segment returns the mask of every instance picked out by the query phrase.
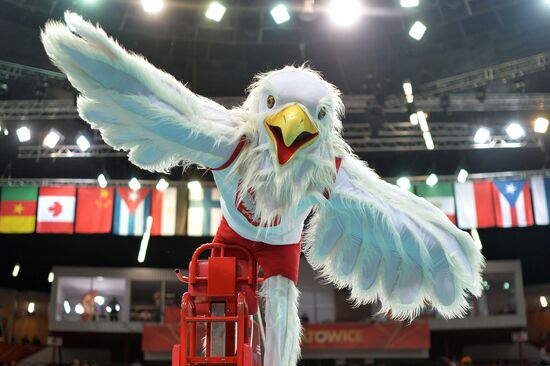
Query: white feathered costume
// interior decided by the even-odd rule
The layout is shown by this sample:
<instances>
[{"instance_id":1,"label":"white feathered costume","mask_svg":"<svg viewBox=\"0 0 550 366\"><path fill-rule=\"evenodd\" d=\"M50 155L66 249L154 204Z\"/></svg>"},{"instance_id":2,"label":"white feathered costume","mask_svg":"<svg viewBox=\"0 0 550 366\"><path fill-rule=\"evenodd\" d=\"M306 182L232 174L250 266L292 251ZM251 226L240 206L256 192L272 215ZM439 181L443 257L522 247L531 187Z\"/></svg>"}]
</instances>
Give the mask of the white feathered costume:
<instances>
[{"instance_id":1,"label":"white feathered costume","mask_svg":"<svg viewBox=\"0 0 550 366\"><path fill-rule=\"evenodd\" d=\"M343 106L339 91L307 67L289 67L259 75L249 89L248 97L242 106L229 110L211 100L196 95L170 75L155 68L142 57L125 50L101 30L73 13L65 13L66 25L58 22L47 22L41 38L49 56L80 92L78 108L81 117L101 132L105 141L115 148L129 151L129 160L139 167L153 171L165 172L175 165L195 164L212 169L221 197L224 230L245 242L264 245L274 258L279 249L300 245L305 220L310 212L314 213L304 235L305 253L310 264L338 287L351 289L351 300L358 305L380 300L383 312L397 319L412 319L426 306L433 306L446 318L462 316L467 308L467 292L479 297L484 259L469 235L455 227L443 213L423 199L383 181L350 151L349 147L341 137ZM285 262L275 261L270 276L265 282L267 337L264 364L268 366L295 365L299 355L300 325L297 306L298 294L294 274L285 275ZM288 260L296 264L296 257Z\"/></svg>"}]
</instances>

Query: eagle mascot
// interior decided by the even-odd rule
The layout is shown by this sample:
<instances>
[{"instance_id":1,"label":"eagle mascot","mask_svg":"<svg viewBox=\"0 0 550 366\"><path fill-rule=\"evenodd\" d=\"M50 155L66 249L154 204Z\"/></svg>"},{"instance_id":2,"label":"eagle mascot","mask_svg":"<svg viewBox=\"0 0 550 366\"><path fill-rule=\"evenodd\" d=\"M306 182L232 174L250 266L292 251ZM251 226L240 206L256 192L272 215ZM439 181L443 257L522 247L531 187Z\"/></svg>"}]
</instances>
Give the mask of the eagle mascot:
<instances>
[{"instance_id":1,"label":"eagle mascot","mask_svg":"<svg viewBox=\"0 0 550 366\"><path fill-rule=\"evenodd\" d=\"M211 170L220 193L223 217L214 241L243 246L251 250L264 270L265 280L262 291L265 297L266 342L264 364L268 366L294 366L299 358L301 327L298 312L299 291L296 286L302 241L305 254L310 265L339 288L350 288L352 302L357 305L380 301L381 312L395 319L410 320L430 305L446 318L462 316L468 308L467 295L481 295L481 274L485 261L471 237L453 225L441 211L423 199L382 180L363 162L356 157L341 136L344 107L339 90L308 67L288 67L258 75L248 89L248 96L241 106L229 110L209 99L196 95L170 75L154 67L142 57L127 51L102 30L73 13L67 12L64 23L52 21L47 23L41 35L47 54L80 93L77 103L79 113L113 148L127 151L132 163L148 171L165 172L177 165L185 167L195 164ZM312 214L304 231L305 219Z\"/></svg>"}]
</instances>

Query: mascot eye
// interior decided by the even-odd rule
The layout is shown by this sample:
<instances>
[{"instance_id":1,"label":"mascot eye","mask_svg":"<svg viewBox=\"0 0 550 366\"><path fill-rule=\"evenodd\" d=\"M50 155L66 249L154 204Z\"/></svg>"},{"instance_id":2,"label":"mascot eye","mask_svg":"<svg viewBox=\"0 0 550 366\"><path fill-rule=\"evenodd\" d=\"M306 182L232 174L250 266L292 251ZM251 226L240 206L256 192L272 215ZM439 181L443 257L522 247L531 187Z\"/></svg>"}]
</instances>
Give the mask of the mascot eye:
<instances>
[{"instance_id":1,"label":"mascot eye","mask_svg":"<svg viewBox=\"0 0 550 366\"><path fill-rule=\"evenodd\" d=\"M275 98L271 95L270 94L267 98L267 106L269 109L273 108L273 107L275 103Z\"/></svg>"},{"instance_id":2,"label":"mascot eye","mask_svg":"<svg viewBox=\"0 0 550 366\"><path fill-rule=\"evenodd\" d=\"M321 107L318 113L318 119L321 120L326 116L326 109L325 107Z\"/></svg>"}]
</instances>

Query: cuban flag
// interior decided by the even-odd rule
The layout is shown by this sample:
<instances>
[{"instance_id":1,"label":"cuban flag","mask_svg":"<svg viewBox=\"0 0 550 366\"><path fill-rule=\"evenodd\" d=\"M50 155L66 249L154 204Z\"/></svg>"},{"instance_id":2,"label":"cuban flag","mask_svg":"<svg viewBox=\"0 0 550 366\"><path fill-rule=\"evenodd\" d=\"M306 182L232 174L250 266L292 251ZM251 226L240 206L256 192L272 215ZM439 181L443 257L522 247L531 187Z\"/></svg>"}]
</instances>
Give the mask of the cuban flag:
<instances>
[{"instance_id":1,"label":"cuban flag","mask_svg":"<svg viewBox=\"0 0 550 366\"><path fill-rule=\"evenodd\" d=\"M530 226L534 224L531 199L529 186L529 182L525 180L504 180L493 182L493 196L495 209L496 223L498 227L521 227Z\"/></svg>"},{"instance_id":2,"label":"cuban flag","mask_svg":"<svg viewBox=\"0 0 550 366\"><path fill-rule=\"evenodd\" d=\"M142 236L146 229L146 221L148 216L150 216L151 204L151 189L141 189L134 191L126 187L121 187L116 189L113 220L113 234L125 236Z\"/></svg>"},{"instance_id":3,"label":"cuban flag","mask_svg":"<svg viewBox=\"0 0 550 366\"><path fill-rule=\"evenodd\" d=\"M537 225L546 225L550 224L550 178L545 178L541 176L531 177L531 187L532 191L535 221Z\"/></svg>"}]
</instances>

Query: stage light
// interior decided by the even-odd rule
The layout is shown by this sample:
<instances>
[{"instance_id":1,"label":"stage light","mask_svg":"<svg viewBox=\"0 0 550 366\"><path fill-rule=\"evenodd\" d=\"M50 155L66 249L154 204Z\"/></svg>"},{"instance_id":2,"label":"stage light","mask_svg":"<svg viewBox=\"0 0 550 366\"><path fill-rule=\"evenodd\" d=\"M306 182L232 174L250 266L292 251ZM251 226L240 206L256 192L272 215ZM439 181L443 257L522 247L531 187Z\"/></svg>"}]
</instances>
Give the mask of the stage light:
<instances>
[{"instance_id":1,"label":"stage light","mask_svg":"<svg viewBox=\"0 0 550 366\"><path fill-rule=\"evenodd\" d=\"M91 147L90 143L87 138L83 135L81 133L76 140L76 143L81 151L85 152L86 151Z\"/></svg>"},{"instance_id":2,"label":"stage light","mask_svg":"<svg viewBox=\"0 0 550 366\"><path fill-rule=\"evenodd\" d=\"M465 183L469 174L465 169L460 169L460 170L457 176L457 181L460 183Z\"/></svg>"},{"instance_id":3,"label":"stage light","mask_svg":"<svg viewBox=\"0 0 550 366\"><path fill-rule=\"evenodd\" d=\"M510 288L510 283L506 281L503 283L503 289L505 290L509 290Z\"/></svg>"},{"instance_id":4,"label":"stage light","mask_svg":"<svg viewBox=\"0 0 550 366\"><path fill-rule=\"evenodd\" d=\"M68 300L64 300L63 304L64 310L66 314L70 314L71 310L70 304Z\"/></svg>"},{"instance_id":5,"label":"stage light","mask_svg":"<svg viewBox=\"0 0 550 366\"><path fill-rule=\"evenodd\" d=\"M421 40L427 28L422 22L418 21L416 21L411 27L409 32L409 36L416 40Z\"/></svg>"},{"instance_id":6,"label":"stage light","mask_svg":"<svg viewBox=\"0 0 550 366\"><path fill-rule=\"evenodd\" d=\"M433 140L430 132L428 131L424 132L423 131L423 136L425 143L426 147L428 150L432 150L435 148Z\"/></svg>"},{"instance_id":7,"label":"stage light","mask_svg":"<svg viewBox=\"0 0 550 366\"><path fill-rule=\"evenodd\" d=\"M145 259L152 226L153 220L152 216L148 216L146 220L146 229L144 233L141 241L137 259L139 263L143 263ZM115 308L118 312L119 309L116 309L116 305Z\"/></svg>"},{"instance_id":8,"label":"stage light","mask_svg":"<svg viewBox=\"0 0 550 366\"><path fill-rule=\"evenodd\" d=\"M206 18L218 22L222 19L225 13L226 9L223 5L216 1L212 1L209 5L205 14Z\"/></svg>"},{"instance_id":9,"label":"stage light","mask_svg":"<svg viewBox=\"0 0 550 366\"><path fill-rule=\"evenodd\" d=\"M480 250L482 249L482 243L478 232L477 229L474 228L470 230L470 233L479 251Z\"/></svg>"},{"instance_id":10,"label":"stage light","mask_svg":"<svg viewBox=\"0 0 550 366\"><path fill-rule=\"evenodd\" d=\"M144 11L148 13L157 13L161 11L163 9L164 5L164 1L162 0L143 0L141 1Z\"/></svg>"},{"instance_id":11,"label":"stage light","mask_svg":"<svg viewBox=\"0 0 550 366\"><path fill-rule=\"evenodd\" d=\"M75 312L80 315L82 315L84 312L84 308L82 304L78 303L79 304L75 305Z\"/></svg>"},{"instance_id":12,"label":"stage light","mask_svg":"<svg viewBox=\"0 0 550 366\"><path fill-rule=\"evenodd\" d=\"M405 177L400 177L396 182L399 187L403 189L408 190L410 189L411 185L409 178Z\"/></svg>"},{"instance_id":13,"label":"stage light","mask_svg":"<svg viewBox=\"0 0 550 366\"><path fill-rule=\"evenodd\" d=\"M483 127L479 127L474 136L474 142L478 144L482 144L486 143L490 141L491 135L490 131L487 128Z\"/></svg>"},{"instance_id":14,"label":"stage light","mask_svg":"<svg viewBox=\"0 0 550 366\"><path fill-rule=\"evenodd\" d=\"M541 307L545 308L548 307L548 302L545 296L540 296L540 299L539 299Z\"/></svg>"},{"instance_id":15,"label":"stage light","mask_svg":"<svg viewBox=\"0 0 550 366\"><path fill-rule=\"evenodd\" d=\"M406 8L417 7L419 4L419 0L400 0L400 3L401 7Z\"/></svg>"},{"instance_id":16,"label":"stage light","mask_svg":"<svg viewBox=\"0 0 550 366\"><path fill-rule=\"evenodd\" d=\"M541 117L540 117L536 119L534 125L534 132L543 134L546 133L547 130L549 125L549 120L545 118Z\"/></svg>"},{"instance_id":17,"label":"stage light","mask_svg":"<svg viewBox=\"0 0 550 366\"><path fill-rule=\"evenodd\" d=\"M134 177L129 181L128 185L131 190L136 191L140 189L141 187L141 185L139 181Z\"/></svg>"},{"instance_id":18,"label":"stage light","mask_svg":"<svg viewBox=\"0 0 550 366\"><path fill-rule=\"evenodd\" d=\"M105 302L105 298L102 296L95 296L94 299L94 301L97 305L102 306Z\"/></svg>"},{"instance_id":19,"label":"stage light","mask_svg":"<svg viewBox=\"0 0 550 366\"><path fill-rule=\"evenodd\" d=\"M429 129L427 122L427 115L422 111L418 111L417 113L419 125L422 132L426 132L430 130Z\"/></svg>"},{"instance_id":20,"label":"stage light","mask_svg":"<svg viewBox=\"0 0 550 366\"><path fill-rule=\"evenodd\" d=\"M109 314L110 313L112 312L112 308L110 306L106 306L106 310Z\"/></svg>"},{"instance_id":21,"label":"stage light","mask_svg":"<svg viewBox=\"0 0 550 366\"><path fill-rule=\"evenodd\" d=\"M21 127L16 130L16 133L20 142L25 142L30 140L31 138L31 133L29 128L25 126Z\"/></svg>"},{"instance_id":22,"label":"stage light","mask_svg":"<svg viewBox=\"0 0 550 366\"><path fill-rule=\"evenodd\" d=\"M521 138L525 135L525 131L521 125L515 122L511 122L506 128L506 132L509 137L514 140L520 139Z\"/></svg>"},{"instance_id":23,"label":"stage light","mask_svg":"<svg viewBox=\"0 0 550 366\"><path fill-rule=\"evenodd\" d=\"M35 303L33 302L29 302L27 309L27 312L30 314L34 313L35 309Z\"/></svg>"},{"instance_id":24,"label":"stage light","mask_svg":"<svg viewBox=\"0 0 550 366\"><path fill-rule=\"evenodd\" d=\"M435 186L437 183L438 182L438 178L436 174L432 173L431 173L426 180L426 184L431 187Z\"/></svg>"},{"instance_id":25,"label":"stage light","mask_svg":"<svg viewBox=\"0 0 550 366\"><path fill-rule=\"evenodd\" d=\"M59 141L61 140L62 136L57 130L53 129L51 129L49 133L46 136L43 141L43 146L52 149L56 146Z\"/></svg>"},{"instance_id":26,"label":"stage light","mask_svg":"<svg viewBox=\"0 0 550 366\"><path fill-rule=\"evenodd\" d=\"M200 182L198 181L191 181L189 182L188 182L187 186L189 190L190 191L195 192L200 191L202 190L202 186Z\"/></svg>"},{"instance_id":27,"label":"stage light","mask_svg":"<svg viewBox=\"0 0 550 366\"><path fill-rule=\"evenodd\" d=\"M120 304L116 303L118 304L115 304L115 309L117 312L121 310L121 308Z\"/></svg>"},{"instance_id":28,"label":"stage light","mask_svg":"<svg viewBox=\"0 0 550 366\"><path fill-rule=\"evenodd\" d=\"M48 275L48 283L52 283L54 281L55 277L54 272L50 271Z\"/></svg>"},{"instance_id":29,"label":"stage light","mask_svg":"<svg viewBox=\"0 0 550 366\"><path fill-rule=\"evenodd\" d=\"M157 182L156 187L156 189L159 191L164 191L169 187L169 183L163 178L162 178Z\"/></svg>"},{"instance_id":30,"label":"stage light","mask_svg":"<svg viewBox=\"0 0 550 366\"><path fill-rule=\"evenodd\" d=\"M97 177L97 181L100 187L103 188L107 187L108 183L106 177L102 174L101 174Z\"/></svg>"},{"instance_id":31,"label":"stage light","mask_svg":"<svg viewBox=\"0 0 550 366\"><path fill-rule=\"evenodd\" d=\"M411 115L410 113L409 119L411 124L413 125L417 125L418 123L418 117L416 113L412 113Z\"/></svg>"},{"instance_id":32,"label":"stage light","mask_svg":"<svg viewBox=\"0 0 550 366\"><path fill-rule=\"evenodd\" d=\"M403 84L403 90L406 96L407 95L411 95L413 94L412 85L410 81L405 81Z\"/></svg>"},{"instance_id":33,"label":"stage light","mask_svg":"<svg viewBox=\"0 0 550 366\"><path fill-rule=\"evenodd\" d=\"M357 0L332 0L327 9L327 11L333 22L337 25L345 27L354 24L359 18L362 14L363 10L359 1Z\"/></svg>"},{"instance_id":34,"label":"stage light","mask_svg":"<svg viewBox=\"0 0 550 366\"><path fill-rule=\"evenodd\" d=\"M12 277L17 277L20 271L21 267L19 264L15 264L12 271Z\"/></svg>"},{"instance_id":35,"label":"stage light","mask_svg":"<svg viewBox=\"0 0 550 366\"><path fill-rule=\"evenodd\" d=\"M9 132L7 128L5 126L3 131L4 135L4 136L8 136Z\"/></svg>"},{"instance_id":36,"label":"stage light","mask_svg":"<svg viewBox=\"0 0 550 366\"><path fill-rule=\"evenodd\" d=\"M286 22L290 20L290 16L287 7L283 4L279 4L277 5L271 9L270 13L272 17L276 24L281 24Z\"/></svg>"}]
</instances>

